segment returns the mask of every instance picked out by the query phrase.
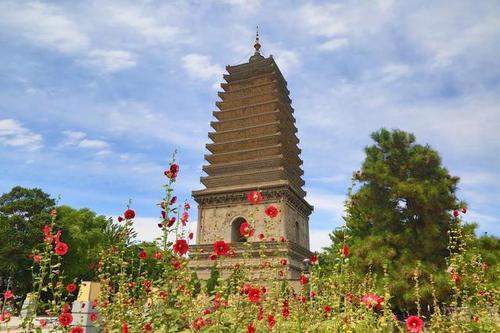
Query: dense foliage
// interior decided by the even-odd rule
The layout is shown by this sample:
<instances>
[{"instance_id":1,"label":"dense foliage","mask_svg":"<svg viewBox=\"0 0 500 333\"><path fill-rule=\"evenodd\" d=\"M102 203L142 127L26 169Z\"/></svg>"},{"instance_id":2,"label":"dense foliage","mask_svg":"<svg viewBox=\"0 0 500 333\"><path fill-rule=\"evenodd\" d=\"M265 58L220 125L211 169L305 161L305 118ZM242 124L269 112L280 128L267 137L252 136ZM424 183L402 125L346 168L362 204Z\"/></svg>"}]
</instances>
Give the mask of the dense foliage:
<instances>
[{"instance_id":1,"label":"dense foliage","mask_svg":"<svg viewBox=\"0 0 500 333\"><path fill-rule=\"evenodd\" d=\"M381 129L371 135L375 143L365 149L366 157L360 170L353 174L353 183L346 206L345 226L333 232L331 236L333 244L322 257L326 262L330 262L345 242L349 242L352 255L351 269L360 278L369 273L374 273L376 277L375 284L382 287L384 273L386 269L390 292L394 297L392 301L393 308L399 313L416 311L414 281L415 269L419 270L420 298L422 307L427 311L433 303L433 292L440 303L450 300L452 290L449 281L450 277L446 270L450 253L448 237L457 214L464 214L468 211L465 205L456 198L456 191L459 178L453 176L443 167L438 153L429 146L417 144L414 135L398 130ZM489 242L485 239L479 240L479 245L498 246L498 239L491 238ZM473 238L474 225L464 225L461 231ZM484 260L497 260L488 256Z\"/></svg>"},{"instance_id":2,"label":"dense foliage","mask_svg":"<svg viewBox=\"0 0 500 333\"><path fill-rule=\"evenodd\" d=\"M292 284L285 278L289 263L286 258L271 255L288 243L285 238L267 239L265 234L254 235L255 215L241 225L240 235L248 239L243 246L258 244L261 264L258 275L242 262L233 263L233 248L222 240L214 242L211 257L214 265L209 283L200 283L191 267L189 254L191 235L184 229L189 216L189 204L175 204L172 187L179 171L179 166L173 162L165 174L168 180L161 206L162 217L159 222L160 235L154 243L134 244L133 224L135 213L131 206L108 228L113 240L101 253L97 268L101 289L100 297L87 304L92 314L89 321L108 332L264 332L268 331L283 332L485 332L499 331L499 289L486 280L490 268L483 262L481 255L471 249L477 242L462 224L460 215L449 220L447 267L443 267L450 292L450 302L441 304L436 295L435 281L430 280L431 304L427 314L422 310L422 273L425 266L417 264L411 268L413 282L411 297L416 309L399 320L391 309L395 294L391 294L391 266L384 263L379 285L376 274L359 275L356 269L355 239L345 237L339 250L330 254L331 263L321 264L316 256L310 257L311 269L302 273L300 280ZM26 317L24 323L26 331L43 327L55 332L83 333L82 328L71 312L71 305L78 287L76 283L68 283L65 274L60 268L72 250L67 241L72 236L63 234L57 227L58 210L51 210L51 222L42 228L43 242L35 248L33 261L34 281L33 285L35 305L59 320L52 326L45 320L34 321L34 314ZM265 210L264 224L280 223L281 212L270 204ZM10 312L3 310L14 294L9 290L5 293L0 322L8 323ZM254 191L248 194L249 206L265 199L260 193ZM46 303L40 296L45 292L54 296ZM229 260L232 268L227 270Z\"/></svg>"},{"instance_id":3,"label":"dense foliage","mask_svg":"<svg viewBox=\"0 0 500 333\"><path fill-rule=\"evenodd\" d=\"M20 296L31 290L32 280L30 268L32 264L33 250L37 245L43 242L44 235L39 231L51 221L50 211L55 206L55 200L48 194L39 189L29 189L17 186L0 197L0 258L0 278L5 282L0 288L1 293L6 287L6 281L10 280L10 287ZM105 216L100 216L88 209L75 209L68 206L60 206L57 213L56 226L67 239L67 243L72 250L65 259L62 265L68 280L82 279L89 280L96 278L95 266L97 262L96 254L103 248L111 243L110 222Z\"/></svg>"}]
</instances>

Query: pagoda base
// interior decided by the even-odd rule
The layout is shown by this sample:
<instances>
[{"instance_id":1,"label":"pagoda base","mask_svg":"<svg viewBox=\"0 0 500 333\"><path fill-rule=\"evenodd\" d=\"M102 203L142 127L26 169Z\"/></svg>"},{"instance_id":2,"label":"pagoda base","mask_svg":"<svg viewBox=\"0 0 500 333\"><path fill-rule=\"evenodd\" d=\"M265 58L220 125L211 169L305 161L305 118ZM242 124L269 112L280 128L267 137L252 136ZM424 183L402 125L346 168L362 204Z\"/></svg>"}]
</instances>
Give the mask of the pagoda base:
<instances>
[{"instance_id":1,"label":"pagoda base","mask_svg":"<svg viewBox=\"0 0 500 333\"><path fill-rule=\"evenodd\" d=\"M210 258L213 252L213 244L199 244L190 246L190 256L189 267L195 271L200 280L209 280L212 268L216 263L222 278L226 278L231 275L234 269L237 265L248 270L248 276L250 280L265 280L271 278L277 278L278 271L282 271L283 275L279 277L290 280L298 280L304 268L303 260L310 258L313 253L301 246L293 242L265 241L260 242L252 242L230 243L231 251L231 255L218 257L216 261ZM282 266L281 259L287 259L287 264Z\"/></svg>"}]
</instances>

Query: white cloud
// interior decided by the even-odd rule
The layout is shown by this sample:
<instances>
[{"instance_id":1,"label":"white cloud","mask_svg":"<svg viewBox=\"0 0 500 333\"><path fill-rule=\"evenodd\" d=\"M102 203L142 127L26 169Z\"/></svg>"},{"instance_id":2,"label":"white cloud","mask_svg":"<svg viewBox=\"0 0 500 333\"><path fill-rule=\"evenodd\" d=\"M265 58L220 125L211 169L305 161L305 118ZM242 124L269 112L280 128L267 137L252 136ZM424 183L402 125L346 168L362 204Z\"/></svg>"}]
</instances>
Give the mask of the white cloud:
<instances>
[{"instance_id":1,"label":"white cloud","mask_svg":"<svg viewBox=\"0 0 500 333\"><path fill-rule=\"evenodd\" d=\"M309 189L307 197L308 202L314 206L315 211L320 210L333 214L333 219L341 220L341 219L344 214L344 202L346 197L342 195L327 193L318 191L314 189Z\"/></svg>"},{"instance_id":2,"label":"white cloud","mask_svg":"<svg viewBox=\"0 0 500 333\"><path fill-rule=\"evenodd\" d=\"M102 140L88 139L86 133L78 131L67 130L62 132L65 137L64 141L61 143L60 147L73 146L83 148L94 149L99 150L103 150L109 147L108 143ZM101 155L105 151L100 151Z\"/></svg>"},{"instance_id":3,"label":"white cloud","mask_svg":"<svg viewBox=\"0 0 500 333\"><path fill-rule=\"evenodd\" d=\"M16 147L26 149L32 151L39 150L42 146L42 135L35 133L24 127L23 127L21 123L16 120L12 119L0 119L0 144L5 146Z\"/></svg>"},{"instance_id":4,"label":"white cloud","mask_svg":"<svg viewBox=\"0 0 500 333\"><path fill-rule=\"evenodd\" d=\"M82 148L99 149L103 149L107 147L108 147L108 143L104 141L100 140L97 140L83 139L79 144L78 146Z\"/></svg>"},{"instance_id":5,"label":"white cloud","mask_svg":"<svg viewBox=\"0 0 500 333\"><path fill-rule=\"evenodd\" d=\"M329 236L331 230L313 229L311 229L309 233L310 237L310 250L314 252L315 251L321 251L323 247L326 247L331 245L331 240Z\"/></svg>"},{"instance_id":6,"label":"white cloud","mask_svg":"<svg viewBox=\"0 0 500 333\"><path fill-rule=\"evenodd\" d=\"M0 25L10 30L16 30L25 38L30 40L39 45L52 48L64 53L69 53L78 52L85 49L89 46L89 40L86 34L79 29L78 25L71 20L57 7L47 4L39 2L18 2L4 1L0 3Z\"/></svg>"},{"instance_id":7,"label":"white cloud","mask_svg":"<svg viewBox=\"0 0 500 333\"><path fill-rule=\"evenodd\" d=\"M347 38L336 38L329 40L319 45L318 48L321 51L333 51L344 47L348 45L349 42Z\"/></svg>"},{"instance_id":8,"label":"white cloud","mask_svg":"<svg viewBox=\"0 0 500 333\"><path fill-rule=\"evenodd\" d=\"M409 76L411 72L411 68L407 65L403 64L388 64L381 69L381 74L385 82L390 82L395 81L401 78Z\"/></svg>"},{"instance_id":9,"label":"white cloud","mask_svg":"<svg viewBox=\"0 0 500 333\"><path fill-rule=\"evenodd\" d=\"M302 6L298 9L296 15L298 19L297 23L304 25L309 33L316 35L329 37L336 36L340 34L345 34L348 30L346 26L339 18L341 13L342 5L338 4L330 4L314 5L309 3Z\"/></svg>"},{"instance_id":10,"label":"white cloud","mask_svg":"<svg viewBox=\"0 0 500 333\"><path fill-rule=\"evenodd\" d=\"M183 67L192 78L197 78L205 80L212 80L219 81L224 71L223 67L218 64L211 63L211 58L208 56L194 53L186 55L182 59L182 63Z\"/></svg>"},{"instance_id":11,"label":"white cloud","mask_svg":"<svg viewBox=\"0 0 500 333\"><path fill-rule=\"evenodd\" d=\"M171 40L179 33L178 29L169 25L165 22L161 22L155 17L154 13L147 12L142 8L138 6L125 6L121 3L113 7L108 7L107 11L110 15L110 19L115 22L130 27L145 38L147 42L163 42ZM175 14L173 10L169 14L168 10L164 17L168 17ZM163 12L166 12L163 7Z\"/></svg>"},{"instance_id":12,"label":"white cloud","mask_svg":"<svg viewBox=\"0 0 500 333\"><path fill-rule=\"evenodd\" d=\"M106 50L101 49L97 50L93 50L89 52L87 57L82 62L90 66L95 67L105 72L115 72L127 69L135 66L137 61L136 59L136 55L130 52L122 50Z\"/></svg>"}]
</instances>

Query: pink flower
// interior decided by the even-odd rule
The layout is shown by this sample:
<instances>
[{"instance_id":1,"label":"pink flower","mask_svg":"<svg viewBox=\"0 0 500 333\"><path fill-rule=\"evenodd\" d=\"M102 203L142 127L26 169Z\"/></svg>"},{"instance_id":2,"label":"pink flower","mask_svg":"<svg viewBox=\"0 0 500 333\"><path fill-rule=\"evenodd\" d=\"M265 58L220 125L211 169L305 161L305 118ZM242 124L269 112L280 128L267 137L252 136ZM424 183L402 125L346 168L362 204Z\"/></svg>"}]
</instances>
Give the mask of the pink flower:
<instances>
[{"instance_id":1,"label":"pink flower","mask_svg":"<svg viewBox=\"0 0 500 333\"><path fill-rule=\"evenodd\" d=\"M458 210L454 210L453 213L453 215L456 219L459 215L459 214Z\"/></svg>"},{"instance_id":2,"label":"pink flower","mask_svg":"<svg viewBox=\"0 0 500 333\"><path fill-rule=\"evenodd\" d=\"M406 326L407 330L413 333L419 333L422 331L424 323L422 319L417 316L411 315L413 316L409 316L406 320Z\"/></svg>"},{"instance_id":3,"label":"pink flower","mask_svg":"<svg viewBox=\"0 0 500 333\"><path fill-rule=\"evenodd\" d=\"M77 285L75 283L71 283L66 286L66 290L70 293L74 293L77 289Z\"/></svg>"},{"instance_id":4,"label":"pink flower","mask_svg":"<svg viewBox=\"0 0 500 333\"><path fill-rule=\"evenodd\" d=\"M7 300L13 297L13 294L11 290L8 290L4 292L4 299Z\"/></svg>"},{"instance_id":5,"label":"pink flower","mask_svg":"<svg viewBox=\"0 0 500 333\"><path fill-rule=\"evenodd\" d=\"M248 193L247 198L248 202L249 202L254 205L259 203L263 198L260 192L254 191Z\"/></svg>"},{"instance_id":6,"label":"pink flower","mask_svg":"<svg viewBox=\"0 0 500 333\"><path fill-rule=\"evenodd\" d=\"M60 256L64 256L68 251L69 248L67 244L63 242L58 242L55 247L55 253Z\"/></svg>"},{"instance_id":7,"label":"pink flower","mask_svg":"<svg viewBox=\"0 0 500 333\"><path fill-rule=\"evenodd\" d=\"M384 299L372 293L367 293L369 294L364 295L361 300L369 309L376 309L378 310L382 308L382 306Z\"/></svg>"}]
</instances>

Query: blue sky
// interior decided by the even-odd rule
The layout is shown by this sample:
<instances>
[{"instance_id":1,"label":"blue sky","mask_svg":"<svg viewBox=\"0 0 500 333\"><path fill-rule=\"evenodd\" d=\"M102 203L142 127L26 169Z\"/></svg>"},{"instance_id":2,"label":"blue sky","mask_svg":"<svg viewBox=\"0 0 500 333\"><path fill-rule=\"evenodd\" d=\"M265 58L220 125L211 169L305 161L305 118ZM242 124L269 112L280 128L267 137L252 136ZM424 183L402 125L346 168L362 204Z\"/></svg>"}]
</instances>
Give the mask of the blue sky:
<instances>
[{"instance_id":1,"label":"blue sky","mask_svg":"<svg viewBox=\"0 0 500 333\"><path fill-rule=\"evenodd\" d=\"M363 158L363 148L371 143L368 134L382 127L397 128L415 133L419 143L428 143L440 153L451 174L461 177L459 196L470 204L466 220L479 222L479 232L500 235L500 3L496 1L272 1L60 1L40 2L0 1L0 190L2 194L15 185L41 188L54 196L61 195L61 203L77 207L88 207L102 214L113 216L121 213L130 197L138 214L137 228L142 239L150 239L156 234L157 202L162 196L163 171L173 150L178 148L181 171L177 187L179 198L190 198L191 190L202 188L199 181L207 135L225 65L245 62L251 54L256 24L260 26L264 55L273 54L288 82L299 130L308 199L315 207L311 220L311 246L315 250L328 243L328 232L342 223L343 203L352 171L358 169Z\"/></svg>"}]
</instances>

